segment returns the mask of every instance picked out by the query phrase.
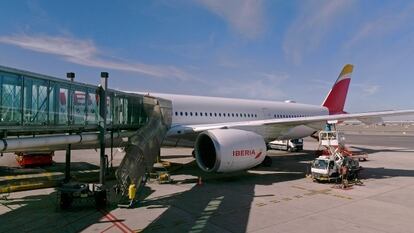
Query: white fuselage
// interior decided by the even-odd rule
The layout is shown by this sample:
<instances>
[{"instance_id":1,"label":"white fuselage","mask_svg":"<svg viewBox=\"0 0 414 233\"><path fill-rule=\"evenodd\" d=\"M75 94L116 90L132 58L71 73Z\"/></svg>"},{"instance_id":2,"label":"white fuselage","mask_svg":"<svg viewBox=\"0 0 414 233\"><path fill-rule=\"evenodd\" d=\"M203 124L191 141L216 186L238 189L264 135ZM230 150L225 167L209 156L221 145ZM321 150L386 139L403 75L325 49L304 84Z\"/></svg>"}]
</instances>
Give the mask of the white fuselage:
<instances>
[{"instance_id":1,"label":"white fuselage","mask_svg":"<svg viewBox=\"0 0 414 233\"><path fill-rule=\"evenodd\" d=\"M172 101L172 126L181 125L197 125L218 123L231 122L249 121L269 119L287 118L327 115L329 114L328 109L322 106L285 102L253 100L212 97L195 96L181 95L150 93L151 95ZM319 125L314 127L304 126L289 127L285 125L280 127L273 127L257 126L239 127L242 129L256 132L264 137L267 142L275 139L281 139L302 138L310 135L323 126ZM174 145L180 144L177 140Z\"/></svg>"}]
</instances>

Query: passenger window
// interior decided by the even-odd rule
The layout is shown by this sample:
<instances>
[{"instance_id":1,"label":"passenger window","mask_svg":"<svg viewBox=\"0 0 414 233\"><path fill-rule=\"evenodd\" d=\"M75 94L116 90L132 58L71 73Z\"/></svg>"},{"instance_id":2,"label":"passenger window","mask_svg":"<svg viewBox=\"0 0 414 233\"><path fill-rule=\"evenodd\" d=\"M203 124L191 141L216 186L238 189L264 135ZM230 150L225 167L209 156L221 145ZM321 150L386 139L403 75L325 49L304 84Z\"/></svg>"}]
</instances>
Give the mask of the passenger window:
<instances>
[{"instance_id":1,"label":"passenger window","mask_svg":"<svg viewBox=\"0 0 414 233\"><path fill-rule=\"evenodd\" d=\"M195 112L195 116L198 116L198 114L199 113Z\"/></svg>"},{"instance_id":2,"label":"passenger window","mask_svg":"<svg viewBox=\"0 0 414 233\"><path fill-rule=\"evenodd\" d=\"M208 115L205 111L205 116L209 116Z\"/></svg>"},{"instance_id":3,"label":"passenger window","mask_svg":"<svg viewBox=\"0 0 414 233\"><path fill-rule=\"evenodd\" d=\"M219 117L221 117L221 113L219 113Z\"/></svg>"},{"instance_id":4,"label":"passenger window","mask_svg":"<svg viewBox=\"0 0 414 233\"><path fill-rule=\"evenodd\" d=\"M175 112L175 116L178 116L178 112Z\"/></svg>"},{"instance_id":5,"label":"passenger window","mask_svg":"<svg viewBox=\"0 0 414 233\"><path fill-rule=\"evenodd\" d=\"M210 113L210 117L212 117L212 113Z\"/></svg>"},{"instance_id":6,"label":"passenger window","mask_svg":"<svg viewBox=\"0 0 414 233\"><path fill-rule=\"evenodd\" d=\"M185 116L189 115L187 114L189 113L185 112Z\"/></svg>"},{"instance_id":7,"label":"passenger window","mask_svg":"<svg viewBox=\"0 0 414 233\"><path fill-rule=\"evenodd\" d=\"M183 116L183 112L180 112L180 115Z\"/></svg>"},{"instance_id":8,"label":"passenger window","mask_svg":"<svg viewBox=\"0 0 414 233\"><path fill-rule=\"evenodd\" d=\"M214 113L214 116L217 117L217 113Z\"/></svg>"},{"instance_id":9,"label":"passenger window","mask_svg":"<svg viewBox=\"0 0 414 233\"><path fill-rule=\"evenodd\" d=\"M191 111L190 114L191 117L193 115Z\"/></svg>"},{"instance_id":10,"label":"passenger window","mask_svg":"<svg viewBox=\"0 0 414 233\"><path fill-rule=\"evenodd\" d=\"M200 116L203 116L203 114L204 113L200 112Z\"/></svg>"}]
</instances>

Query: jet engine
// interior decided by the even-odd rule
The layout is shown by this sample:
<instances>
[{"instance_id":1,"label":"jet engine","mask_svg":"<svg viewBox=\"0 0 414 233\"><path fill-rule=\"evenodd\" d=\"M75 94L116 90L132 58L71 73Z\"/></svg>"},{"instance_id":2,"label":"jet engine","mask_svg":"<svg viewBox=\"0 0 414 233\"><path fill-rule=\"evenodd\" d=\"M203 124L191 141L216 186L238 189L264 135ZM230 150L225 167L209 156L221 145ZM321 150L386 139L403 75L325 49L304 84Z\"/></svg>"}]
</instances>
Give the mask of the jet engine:
<instances>
[{"instance_id":1,"label":"jet engine","mask_svg":"<svg viewBox=\"0 0 414 233\"><path fill-rule=\"evenodd\" d=\"M195 144L195 155L197 164L203 171L210 172L230 172L244 170L251 168L261 163L264 159L266 155L266 145L263 137L253 132L235 129L216 129L205 131L198 135Z\"/></svg>"}]
</instances>

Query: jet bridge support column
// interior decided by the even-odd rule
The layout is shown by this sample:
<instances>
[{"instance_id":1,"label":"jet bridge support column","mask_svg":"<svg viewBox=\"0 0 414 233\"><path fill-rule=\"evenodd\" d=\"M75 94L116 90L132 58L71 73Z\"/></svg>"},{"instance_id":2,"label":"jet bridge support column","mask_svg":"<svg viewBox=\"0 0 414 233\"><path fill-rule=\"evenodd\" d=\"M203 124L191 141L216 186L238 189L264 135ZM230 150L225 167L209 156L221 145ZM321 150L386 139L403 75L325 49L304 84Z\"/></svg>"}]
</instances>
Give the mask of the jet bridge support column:
<instances>
[{"instance_id":1,"label":"jet bridge support column","mask_svg":"<svg viewBox=\"0 0 414 233\"><path fill-rule=\"evenodd\" d=\"M106 127L107 105L107 100L106 93L108 85L108 73L106 72L101 72L101 83L99 95L100 100L99 104L101 105L99 106L100 112L100 117L101 121L99 125L100 137L100 168L99 183L104 186L105 180L106 163L105 146L105 137Z\"/></svg>"},{"instance_id":2,"label":"jet bridge support column","mask_svg":"<svg viewBox=\"0 0 414 233\"><path fill-rule=\"evenodd\" d=\"M65 167L65 175L64 182L67 183L70 181L71 154L71 144L68 144L66 148ZM73 82L75 77L75 73L71 72L67 73L67 78L72 82ZM69 124L71 123L70 119L72 119L72 109L70 108L68 108L68 114ZM69 91L68 96L69 106L71 106L72 98L71 94ZM71 134L70 132L69 135Z\"/></svg>"}]
</instances>

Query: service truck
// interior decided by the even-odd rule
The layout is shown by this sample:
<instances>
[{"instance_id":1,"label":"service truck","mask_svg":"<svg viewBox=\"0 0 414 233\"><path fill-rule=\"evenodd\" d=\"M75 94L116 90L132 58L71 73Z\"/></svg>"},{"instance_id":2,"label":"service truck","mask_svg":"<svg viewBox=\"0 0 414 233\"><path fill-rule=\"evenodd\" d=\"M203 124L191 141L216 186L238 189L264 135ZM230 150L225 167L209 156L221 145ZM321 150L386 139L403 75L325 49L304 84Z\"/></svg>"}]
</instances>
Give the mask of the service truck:
<instances>
[{"instance_id":1,"label":"service truck","mask_svg":"<svg viewBox=\"0 0 414 233\"><path fill-rule=\"evenodd\" d=\"M268 148L271 149L283 150L290 151L299 151L303 150L303 139L292 139L290 140L278 140L272 141L268 143Z\"/></svg>"}]
</instances>

